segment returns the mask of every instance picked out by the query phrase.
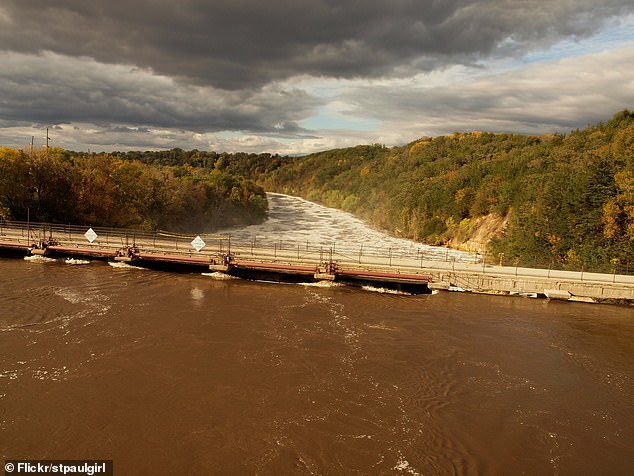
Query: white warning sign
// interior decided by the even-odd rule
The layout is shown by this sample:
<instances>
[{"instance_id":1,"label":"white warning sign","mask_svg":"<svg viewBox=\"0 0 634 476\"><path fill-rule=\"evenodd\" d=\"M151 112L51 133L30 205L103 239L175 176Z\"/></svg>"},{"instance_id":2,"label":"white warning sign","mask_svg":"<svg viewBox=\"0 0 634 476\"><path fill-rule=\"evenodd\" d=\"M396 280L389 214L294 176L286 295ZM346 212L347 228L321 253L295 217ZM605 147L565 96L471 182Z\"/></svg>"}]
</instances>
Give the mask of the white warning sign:
<instances>
[{"instance_id":1,"label":"white warning sign","mask_svg":"<svg viewBox=\"0 0 634 476\"><path fill-rule=\"evenodd\" d=\"M84 235L89 242L92 243L95 241L98 236L96 232L90 227Z\"/></svg>"},{"instance_id":2,"label":"white warning sign","mask_svg":"<svg viewBox=\"0 0 634 476\"><path fill-rule=\"evenodd\" d=\"M204 248L206 244L200 236L197 236L191 243L192 247L197 251L199 252L200 251Z\"/></svg>"}]
</instances>

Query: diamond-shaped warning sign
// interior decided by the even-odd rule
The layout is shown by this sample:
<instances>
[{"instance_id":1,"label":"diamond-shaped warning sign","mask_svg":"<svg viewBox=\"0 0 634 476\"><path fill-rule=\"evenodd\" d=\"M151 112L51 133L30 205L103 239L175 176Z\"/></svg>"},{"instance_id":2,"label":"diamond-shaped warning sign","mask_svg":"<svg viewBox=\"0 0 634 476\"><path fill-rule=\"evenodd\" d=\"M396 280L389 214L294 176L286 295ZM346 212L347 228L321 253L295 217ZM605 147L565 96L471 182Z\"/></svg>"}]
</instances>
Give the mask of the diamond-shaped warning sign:
<instances>
[{"instance_id":1,"label":"diamond-shaped warning sign","mask_svg":"<svg viewBox=\"0 0 634 476\"><path fill-rule=\"evenodd\" d=\"M91 228L90 227L84 235L89 242L92 243L95 241L98 236L95 231Z\"/></svg>"},{"instance_id":2,"label":"diamond-shaped warning sign","mask_svg":"<svg viewBox=\"0 0 634 476\"><path fill-rule=\"evenodd\" d=\"M191 243L192 247L197 251L199 252L200 251L204 248L206 244L200 236L197 236Z\"/></svg>"}]
</instances>

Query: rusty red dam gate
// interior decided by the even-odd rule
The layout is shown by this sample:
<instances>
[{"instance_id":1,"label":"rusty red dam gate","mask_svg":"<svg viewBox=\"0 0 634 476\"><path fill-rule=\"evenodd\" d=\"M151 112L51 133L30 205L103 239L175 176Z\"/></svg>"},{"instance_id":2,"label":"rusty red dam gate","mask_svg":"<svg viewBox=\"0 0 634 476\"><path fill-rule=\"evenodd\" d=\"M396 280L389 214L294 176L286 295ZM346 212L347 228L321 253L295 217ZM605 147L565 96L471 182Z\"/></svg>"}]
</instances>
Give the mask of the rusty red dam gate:
<instances>
[{"instance_id":1,"label":"rusty red dam gate","mask_svg":"<svg viewBox=\"0 0 634 476\"><path fill-rule=\"evenodd\" d=\"M428 293L431 276L423 270L393 266L393 261L404 257L395 250L373 249L362 245L356 250L347 249L334 243L289 242L263 237L254 237L247 241L238 241L222 234L183 235L162 231L151 232L110 228L18 222L3 222L0 226L0 251L49 257L70 257L124 262L133 265L167 270L212 271L247 279L290 282L336 281L355 285L373 285L414 293ZM420 261L425 258L422 250L408 257Z\"/></svg>"},{"instance_id":2,"label":"rusty red dam gate","mask_svg":"<svg viewBox=\"0 0 634 476\"><path fill-rule=\"evenodd\" d=\"M634 276L615 270L612 274L505 266L485 262L480 255L454 254L448 250L421 246L407 249L378 248L366 243L351 246L337 243L293 242L258 236L245 240L237 240L228 235L216 234L185 235L159 231L152 232L111 228L1 221L0 226L0 252L10 254L120 261L132 265L171 270L217 272L247 279L290 282L307 282L328 281L388 288L413 293L428 293L434 290L448 290L544 297L555 299L593 301L617 300L634 301Z\"/></svg>"}]
</instances>

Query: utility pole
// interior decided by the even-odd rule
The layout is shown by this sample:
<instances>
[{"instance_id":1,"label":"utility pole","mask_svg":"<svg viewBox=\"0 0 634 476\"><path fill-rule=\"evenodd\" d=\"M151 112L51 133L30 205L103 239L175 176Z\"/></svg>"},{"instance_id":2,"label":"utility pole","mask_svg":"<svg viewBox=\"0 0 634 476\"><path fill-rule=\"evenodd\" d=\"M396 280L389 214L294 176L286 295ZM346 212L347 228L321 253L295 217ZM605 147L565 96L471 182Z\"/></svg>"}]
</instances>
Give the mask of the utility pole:
<instances>
[{"instance_id":1,"label":"utility pole","mask_svg":"<svg viewBox=\"0 0 634 476\"><path fill-rule=\"evenodd\" d=\"M49 137L49 128L47 128L46 131L46 146L47 150L48 150L50 146L49 145L50 138Z\"/></svg>"}]
</instances>

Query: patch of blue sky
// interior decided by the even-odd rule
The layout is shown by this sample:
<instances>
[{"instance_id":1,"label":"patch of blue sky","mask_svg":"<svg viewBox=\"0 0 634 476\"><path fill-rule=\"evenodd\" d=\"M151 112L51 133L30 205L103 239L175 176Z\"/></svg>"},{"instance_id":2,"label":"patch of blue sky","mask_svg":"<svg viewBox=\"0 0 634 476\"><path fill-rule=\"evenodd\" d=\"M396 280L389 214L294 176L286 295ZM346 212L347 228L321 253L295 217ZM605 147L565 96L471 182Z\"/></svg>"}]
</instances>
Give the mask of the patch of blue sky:
<instances>
[{"instance_id":1,"label":"patch of blue sky","mask_svg":"<svg viewBox=\"0 0 634 476\"><path fill-rule=\"evenodd\" d=\"M244 135L244 133L237 131L233 131L228 130L224 131L217 132L213 135L219 139L225 140L230 139L234 139L238 137L240 137Z\"/></svg>"},{"instance_id":2,"label":"patch of blue sky","mask_svg":"<svg viewBox=\"0 0 634 476\"><path fill-rule=\"evenodd\" d=\"M604 26L602 30L591 36L583 38L563 40L546 48L533 50L526 53L521 58L513 57L501 58L480 62L476 67L466 68L464 72L468 73L468 77L463 77L459 74L454 73L456 81L464 80L468 82L479 77L484 77L501 74L535 65L550 64L569 58L576 58L604 52L628 48L634 48L634 15L627 15ZM507 40L509 51L513 50L515 46L512 39Z\"/></svg>"},{"instance_id":3,"label":"patch of blue sky","mask_svg":"<svg viewBox=\"0 0 634 476\"><path fill-rule=\"evenodd\" d=\"M570 57L576 57L629 47L634 47L634 15L629 15L607 25L600 31L591 37L574 40L565 40L558 43L544 51L537 51L529 53L521 60L520 64L528 64L553 62Z\"/></svg>"},{"instance_id":4,"label":"patch of blue sky","mask_svg":"<svg viewBox=\"0 0 634 476\"><path fill-rule=\"evenodd\" d=\"M373 119L350 116L345 116L340 113L329 111L327 107L320 107L315 115L301 121L300 124L304 128L317 131L322 130L339 130L362 131L374 131L378 129L379 121Z\"/></svg>"}]
</instances>

